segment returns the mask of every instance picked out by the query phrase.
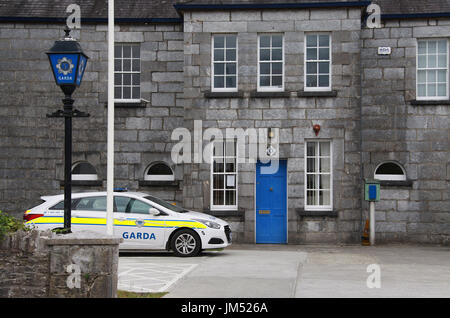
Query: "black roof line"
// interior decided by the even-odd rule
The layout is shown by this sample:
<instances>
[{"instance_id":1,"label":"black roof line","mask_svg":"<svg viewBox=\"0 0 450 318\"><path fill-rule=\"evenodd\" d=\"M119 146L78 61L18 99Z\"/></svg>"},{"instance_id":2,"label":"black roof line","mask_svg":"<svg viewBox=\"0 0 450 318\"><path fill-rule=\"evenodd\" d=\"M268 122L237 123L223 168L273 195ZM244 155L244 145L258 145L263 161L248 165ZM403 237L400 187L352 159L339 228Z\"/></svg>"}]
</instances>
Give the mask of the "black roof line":
<instances>
[{"instance_id":1,"label":"black roof line","mask_svg":"<svg viewBox=\"0 0 450 318\"><path fill-rule=\"evenodd\" d=\"M450 12L440 12L436 13L415 13L389 14L381 14L381 19L383 20L396 19L410 19L429 18L433 18L450 17Z\"/></svg>"},{"instance_id":2,"label":"black roof line","mask_svg":"<svg viewBox=\"0 0 450 318\"><path fill-rule=\"evenodd\" d=\"M340 7L364 7L370 5L372 1L358 1L338 2L325 2L293 3L257 3L225 4L184 4L186 3L175 4L174 6L177 11L209 10L238 10L240 9L244 10L259 9L283 9L306 8L317 8Z\"/></svg>"},{"instance_id":3,"label":"black roof line","mask_svg":"<svg viewBox=\"0 0 450 318\"><path fill-rule=\"evenodd\" d=\"M0 16L0 22L36 22L59 23L65 23L67 18L63 17L26 17L4 16ZM183 23L183 18L114 18L115 22L120 24L121 23ZM107 23L109 18L81 18L81 22L88 23Z\"/></svg>"}]
</instances>

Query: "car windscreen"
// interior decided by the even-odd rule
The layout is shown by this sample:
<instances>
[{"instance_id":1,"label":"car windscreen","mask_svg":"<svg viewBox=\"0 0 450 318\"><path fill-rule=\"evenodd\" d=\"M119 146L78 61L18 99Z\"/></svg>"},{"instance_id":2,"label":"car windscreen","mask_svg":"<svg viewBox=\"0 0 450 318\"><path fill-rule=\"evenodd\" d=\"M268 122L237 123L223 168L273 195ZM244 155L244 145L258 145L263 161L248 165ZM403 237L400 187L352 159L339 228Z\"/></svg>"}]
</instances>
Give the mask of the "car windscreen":
<instances>
[{"instance_id":1,"label":"car windscreen","mask_svg":"<svg viewBox=\"0 0 450 318\"><path fill-rule=\"evenodd\" d=\"M145 196L144 198L151 201L172 211L180 213L188 212L188 210L176 206L170 203L156 197L150 196Z\"/></svg>"}]
</instances>

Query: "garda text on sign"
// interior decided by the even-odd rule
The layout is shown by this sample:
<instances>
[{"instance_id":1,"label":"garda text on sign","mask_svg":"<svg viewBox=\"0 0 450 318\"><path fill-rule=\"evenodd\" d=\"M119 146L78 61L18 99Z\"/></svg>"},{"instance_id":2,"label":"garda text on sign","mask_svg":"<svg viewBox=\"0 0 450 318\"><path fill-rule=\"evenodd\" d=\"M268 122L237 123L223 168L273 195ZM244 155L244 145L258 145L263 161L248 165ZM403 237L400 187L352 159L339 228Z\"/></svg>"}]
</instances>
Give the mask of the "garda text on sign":
<instances>
[{"instance_id":1,"label":"garda text on sign","mask_svg":"<svg viewBox=\"0 0 450 318\"><path fill-rule=\"evenodd\" d=\"M156 237L154 233L148 234L150 233L142 232L124 232L122 236L125 239L147 240L156 240Z\"/></svg>"}]
</instances>

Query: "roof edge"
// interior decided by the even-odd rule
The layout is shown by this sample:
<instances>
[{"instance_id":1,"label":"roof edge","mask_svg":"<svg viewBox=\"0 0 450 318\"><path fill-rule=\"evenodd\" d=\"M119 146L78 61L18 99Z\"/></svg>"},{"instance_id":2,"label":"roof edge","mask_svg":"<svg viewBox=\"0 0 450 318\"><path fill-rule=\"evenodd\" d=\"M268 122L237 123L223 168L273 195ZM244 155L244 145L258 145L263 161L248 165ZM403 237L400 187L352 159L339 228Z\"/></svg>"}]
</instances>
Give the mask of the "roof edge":
<instances>
[{"instance_id":1,"label":"roof edge","mask_svg":"<svg viewBox=\"0 0 450 318\"><path fill-rule=\"evenodd\" d=\"M397 14L381 14L381 18L382 20L403 19L416 19L433 18L437 18L450 17L450 12L441 12L437 13L423 13Z\"/></svg>"},{"instance_id":2,"label":"roof edge","mask_svg":"<svg viewBox=\"0 0 450 318\"><path fill-rule=\"evenodd\" d=\"M347 2L320 2L312 3L314 2L306 3L261 3L259 4L255 3L251 4L247 3L237 4L184 4L182 3L173 5L177 11L191 11L202 10L206 11L223 10L241 10L264 9L291 9L318 8L341 7L364 7L370 5L372 1L349 1Z\"/></svg>"},{"instance_id":3,"label":"roof edge","mask_svg":"<svg viewBox=\"0 0 450 318\"><path fill-rule=\"evenodd\" d=\"M24 22L61 23L65 23L67 18L63 17L26 17L4 16L0 16L0 22ZM141 24L150 23L154 23L169 24L173 23L174 24L183 23L183 18L115 18L114 21L119 24L122 23L143 23ZM109 18L81 18L81 22L88 23L107 23Z\"/></svg>"}]
</instances>

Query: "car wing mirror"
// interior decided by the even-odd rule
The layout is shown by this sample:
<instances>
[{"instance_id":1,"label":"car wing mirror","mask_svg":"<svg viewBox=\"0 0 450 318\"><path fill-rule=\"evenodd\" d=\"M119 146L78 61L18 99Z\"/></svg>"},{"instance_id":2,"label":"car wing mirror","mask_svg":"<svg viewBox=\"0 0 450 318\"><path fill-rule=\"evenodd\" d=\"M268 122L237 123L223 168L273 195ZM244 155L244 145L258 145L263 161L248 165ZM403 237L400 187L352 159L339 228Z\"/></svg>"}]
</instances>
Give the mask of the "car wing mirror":
<instances>
[{"instance_id":1,"label":"car wing mirror","mask_svg":"<svg viewBox=\"0 0 450 318\"><path fill-rule=\"evenodd\" d=\"M149 214L155 216L157 216L161 214L159 210L155 208L150 208L149 210Z\"/></svg>"}]
</instances>

